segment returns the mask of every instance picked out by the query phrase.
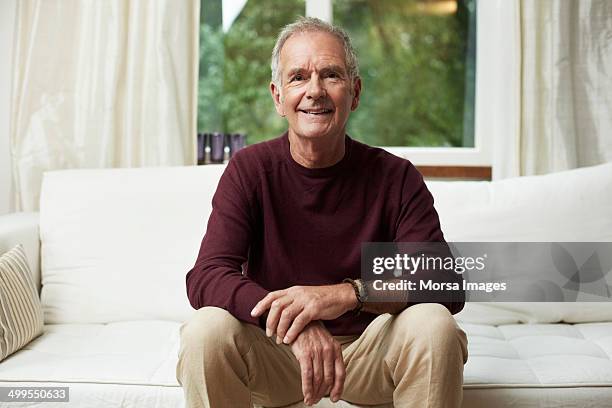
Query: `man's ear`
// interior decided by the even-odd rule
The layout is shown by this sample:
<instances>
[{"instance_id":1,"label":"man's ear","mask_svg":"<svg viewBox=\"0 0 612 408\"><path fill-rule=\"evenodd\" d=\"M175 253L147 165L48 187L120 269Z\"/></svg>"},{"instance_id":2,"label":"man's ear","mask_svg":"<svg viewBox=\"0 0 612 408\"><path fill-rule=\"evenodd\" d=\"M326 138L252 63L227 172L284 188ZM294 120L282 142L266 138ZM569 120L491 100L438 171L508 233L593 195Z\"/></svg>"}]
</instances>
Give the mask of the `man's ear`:
<instances>
[{"instance_id":1,"label":"man's ear","mask_svg":"<svg viewBox=\"0 0 612 408\"><path fill-rule=\"evenodd\" d=\"M352 83L353 89L353 97L351 105L351 111L355 111L359 105L359 103L361 92L362 83L360 77L356 77L353 81L353 85Z\"/></svg>"},{"instance_id":2,"label":"man's ear","mask_svg":"<svg viewBox=\"0 0 612 408\"><path fill-rule=\"evenodd\" d=\"M271 82L269 87L275 106L275 108L277 112L281 117L285 117L286 115L283 106L281 102L280 88L276 86L275 82Z\"/></svg>"}]
</instances>

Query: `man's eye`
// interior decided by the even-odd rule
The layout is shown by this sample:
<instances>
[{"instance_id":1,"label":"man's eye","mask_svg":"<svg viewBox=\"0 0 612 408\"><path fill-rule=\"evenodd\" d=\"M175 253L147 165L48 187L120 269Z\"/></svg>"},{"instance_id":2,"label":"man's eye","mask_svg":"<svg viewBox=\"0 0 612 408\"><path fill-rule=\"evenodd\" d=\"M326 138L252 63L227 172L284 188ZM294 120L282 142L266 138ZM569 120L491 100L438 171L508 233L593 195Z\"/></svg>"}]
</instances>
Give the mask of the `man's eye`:
<instances>
[{"instance_id":1,"label":"man's eye","mask_svg":"<svg viewBox=\"0 0 612 408\"><path fill-rule=\"evenodd\" d=\"M326 74L326 77L332 79L337 79L341 78L340 74L336 72L330 72Z\"/></svg>"},{"instance_id":2,"label":"man's eye","mask_svg":"<svg viewBox=\"0 0 612 408\"><path fill-rule=\"evenodd\" d=\"M295 75L292 79L292 81L302 81L304 79L302 75Z\"/></svg>"}]
</instances>

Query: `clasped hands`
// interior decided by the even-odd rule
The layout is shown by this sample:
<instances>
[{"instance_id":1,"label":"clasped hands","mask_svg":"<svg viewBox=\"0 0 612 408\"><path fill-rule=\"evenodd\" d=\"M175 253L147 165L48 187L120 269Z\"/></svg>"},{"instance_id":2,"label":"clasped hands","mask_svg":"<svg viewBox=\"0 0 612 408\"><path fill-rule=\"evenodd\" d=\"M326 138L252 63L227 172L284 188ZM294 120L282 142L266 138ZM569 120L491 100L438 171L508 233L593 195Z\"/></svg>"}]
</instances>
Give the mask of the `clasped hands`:
<instances>
[{"instance_id":1,"label":"clasped hands","mask_svg":"<svg viewBox=\"0 0 612 408\"><path fill-rule=\"evenodd\" d=\"M287 289L271 292L255 305L250 315L259 317L269 310L266 322L266 336L276 336L277 344L283 343L291 345L291 349L300 364L303 396L305 404L310 405L317 403L320 399L329 394L332 401L337 402L340 398L344 386L345 368L340 345L323 325L320 321L334 319L355 308L358 302L351 285L343 282L343 284L324 286L294 286Z\"/></svg>"}]
</instances>

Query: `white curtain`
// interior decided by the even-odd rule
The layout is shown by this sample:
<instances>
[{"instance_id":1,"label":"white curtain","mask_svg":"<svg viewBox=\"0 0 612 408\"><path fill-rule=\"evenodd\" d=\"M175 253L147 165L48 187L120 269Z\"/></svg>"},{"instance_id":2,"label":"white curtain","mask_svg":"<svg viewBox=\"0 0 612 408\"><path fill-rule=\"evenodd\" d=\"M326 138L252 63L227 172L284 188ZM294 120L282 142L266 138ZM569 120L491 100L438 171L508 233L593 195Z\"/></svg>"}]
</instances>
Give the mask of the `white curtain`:
<instances>
[{"instance_id":1,"label":"white curtain","mask_svg":"<svg viewBox=\"0 0 612 408\"><path fill-rule=\"evenodd\" d=\"M97 1L75 0L20 0L18 4L14 52L14 63L12 83L10 137L15 190L14 203L18 211L37 211L42 173L47 170L74 168L131 167L178 165L194 164L197 104L199 0L111 0Z\"/></svg>"},{"instance_id":2,"label":"white curtain","mask_svg":"<svg viewBox=\"0 0 612 408\"><path fill-rule=\"evenodd\" d=\"M499 178L547 173L612 161L612 2L605 0L521 0L515 3L518 10L514 15L518 40L515 46L519 48L520 64L516 65L519 71L509 80L518 84L518 114L510 113L517 122L516 132L506 132L496 135L493 162L493 178Z\"/></svg>"}]
</instances>

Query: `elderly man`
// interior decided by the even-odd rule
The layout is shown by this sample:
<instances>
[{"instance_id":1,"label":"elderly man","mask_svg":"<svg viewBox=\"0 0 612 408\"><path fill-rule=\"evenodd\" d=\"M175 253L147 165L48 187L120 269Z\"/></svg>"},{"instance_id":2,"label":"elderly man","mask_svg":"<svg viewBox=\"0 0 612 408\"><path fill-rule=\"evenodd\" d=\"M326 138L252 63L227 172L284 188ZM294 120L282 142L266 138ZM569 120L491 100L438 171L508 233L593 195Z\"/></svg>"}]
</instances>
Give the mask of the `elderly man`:
<instances>
[{"instance_id":1,"label":"elderly man","mask_svg":"<svg viewBox=\"0 0 612 408\"><path fill-rule=\"evenodd\" d=\"M451 316L463 307L462 301L442 304L406 302L367 302L367 284L359 280L361 243L366 242L444 242L432 197L412 163L351 139L344 133L350 113L358 107L362 84L358 74L357 60L349 38L343 30L313 18L302 18L282 30L273 51L271 92L277 112L288 121L288 131L278 138L242 149L228 164L213 199L213 209L195 266L187 275L187 295L197 313L181 327L181 346L177 374L189 407L224 407L283 406L303 400L309 406L328 395L333 402L342 399L356 404L375 405L393 402L396 407L457 407L461 405L463 366L467 358L466 336Z\"/></svg>"}]
</instances>

